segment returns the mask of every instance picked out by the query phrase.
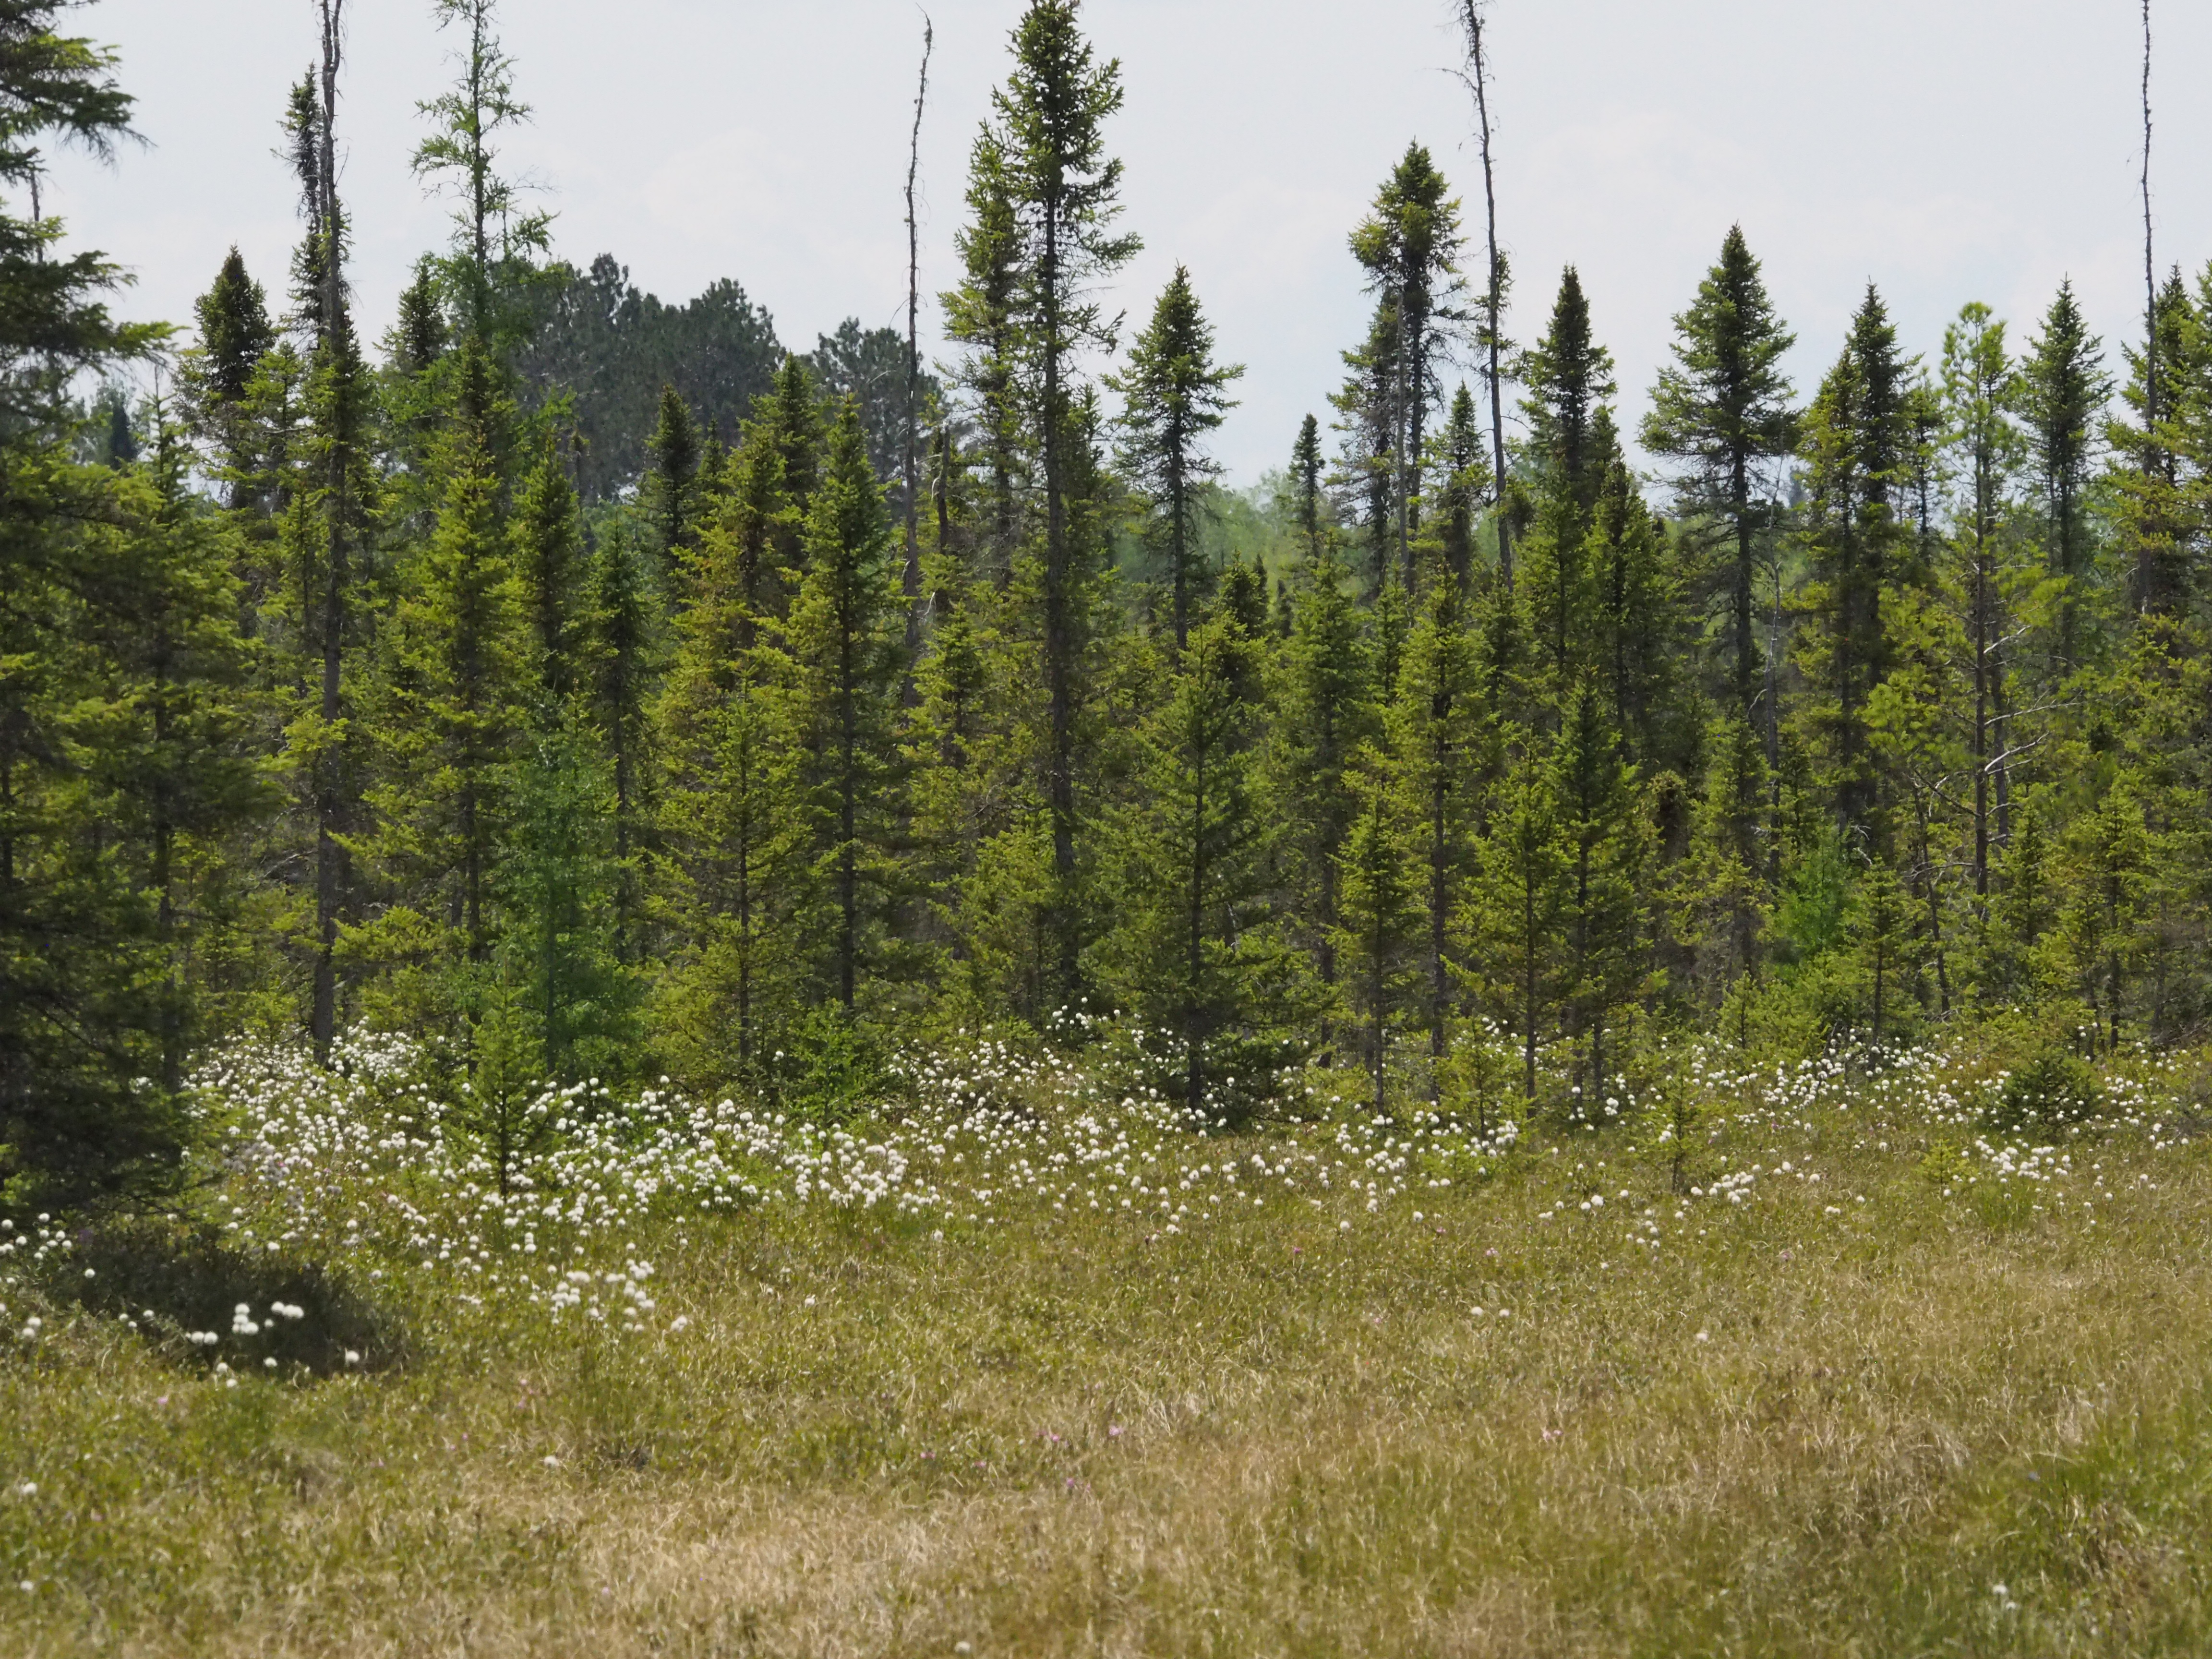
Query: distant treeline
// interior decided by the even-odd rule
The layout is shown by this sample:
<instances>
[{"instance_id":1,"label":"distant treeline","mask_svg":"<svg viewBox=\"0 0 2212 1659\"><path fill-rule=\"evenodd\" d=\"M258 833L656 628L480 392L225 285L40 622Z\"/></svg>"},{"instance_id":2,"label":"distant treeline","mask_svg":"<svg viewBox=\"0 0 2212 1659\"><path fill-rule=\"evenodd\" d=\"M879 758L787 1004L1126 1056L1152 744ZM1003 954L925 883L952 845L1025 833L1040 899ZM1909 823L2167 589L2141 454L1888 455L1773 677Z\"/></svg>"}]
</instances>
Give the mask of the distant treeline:
<instances>
[{"instance_id":1,"label":"distant treeline","mask_svg":"<svg viewBox=\"0 0 2212 1659\"><path fill-rule=\"evenodd\" d=\"M735 280L720 281L687 305L672 306L639 290L613 256L602 254L583 272L561 263L526 273L521 283L520 338L510 362L533 410L564 396L568 404L553 416L573 444L577 485L589 503L613 500L637 483L645 472L664 388L673 388L702 432L725 443L735 438L757 398L767 392L786 355L768 311L753 304ZM903 335L887 327L867 331L849 319L805 358L826 397L859 398L872 457L886 480L898 473L905 422L907 348ZM933 377L924 377L927 393L937 391Z\"/></svg>"}]
</instances>

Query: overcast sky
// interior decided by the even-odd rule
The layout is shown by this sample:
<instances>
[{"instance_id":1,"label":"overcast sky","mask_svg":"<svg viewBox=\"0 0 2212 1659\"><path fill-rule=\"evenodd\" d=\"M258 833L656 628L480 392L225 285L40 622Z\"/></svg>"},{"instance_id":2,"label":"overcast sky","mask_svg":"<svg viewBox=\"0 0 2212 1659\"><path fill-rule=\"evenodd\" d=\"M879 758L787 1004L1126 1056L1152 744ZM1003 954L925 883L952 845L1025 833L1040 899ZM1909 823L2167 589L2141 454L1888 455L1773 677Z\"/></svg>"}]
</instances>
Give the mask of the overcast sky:
<instances>
[{"instance_id":1,"label":"overcast sky","mask_svg":"<svg viewBox=\"0 0 2212 1659\"><path fill-rule=\"evenodd\" d=\"M1500 223L1520 283L1513 332L1537 333L1563 264L1578 264L1633 419L1681 309L1731 222L1741 222L1801 341L1792 368L1809 392L1869 278L1887 294L1911 349L1931 354L1961 302L1985 300L2025 334L2069 273L2117 356L2141 314L2137 0L1493 0ZM643 287L674 301L734 276L800 349L849 314L872 326L901 321L905 289L902 179L922 19L907 0L506 0L501 27L536 124L511 140L509 166L541 183L565 257L617 253ZM1228 356L1250 368L1217 449L1237 483L1281 463L1304 413L1321 411L1368 312L1345 237L1409 139L1430 144L1479 225L1480 184L1449 0L1090 0L1083 15L1100 52L1122 60L1128 100L1109 137L1127 164L1127 223L1147 245L1115 297L1139 318L1176 260L1188 264ZM137 274L131 314L184 320L233 241L274 291L296 233L289 179L272 155L285 90L314 49L310 0L96 0L75 26L118 47L149 149L125 152L112 171L74 157L58 161L48 209ZM408 174L416 106L452 72L427 0L350 0L350 58L341 118L362 309L380 331L415 254L442 239L443 218ZM967 145L1003 72L1020 0L933 0L938 45L923 148L925 291L950 284ZM2212 255L2212 103L2191 94L2212 70L2212 6L2160 0L2154 185L2160 261L2197 269Z\"/></svg>"}]
</instances>

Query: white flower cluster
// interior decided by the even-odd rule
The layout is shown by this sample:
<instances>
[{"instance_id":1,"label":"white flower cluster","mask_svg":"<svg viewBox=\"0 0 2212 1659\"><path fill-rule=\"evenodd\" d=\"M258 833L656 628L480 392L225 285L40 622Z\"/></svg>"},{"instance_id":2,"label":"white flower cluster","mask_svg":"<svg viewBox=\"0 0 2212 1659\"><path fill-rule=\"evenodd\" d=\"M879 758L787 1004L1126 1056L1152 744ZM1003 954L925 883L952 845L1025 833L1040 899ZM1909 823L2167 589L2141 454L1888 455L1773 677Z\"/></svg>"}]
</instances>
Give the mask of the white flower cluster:
<instances>
[{"instance_id":1,"label":"white flower cluster","mask_svg":"<svg viewBox=\"0 0 2212 1659\"><path fill-rule=\"evenodd\" d=\"M2081 1169L2089 1133L2135 1129L2163 1146L2179 1086L2171 1061L2144 1054L2108 1071L2102 1116L2064 1130L2065 1145L2027 1146L1974 1133L2003 1076L1962 1048L1825 1055L1792 1066L1753 1069L1729 1051L1698 1047L1668 1057L1649 1083L1609 1088L1601 1108L1536 1137L1487 1097L1464 1116L1423 1106L1381 1117L1330 1091L1326 1073L1277 1090L1292 1110L1257 1134L1231 1137L1219 1115L1187 1109L1156 1091L1145 1034L1079 1016L1088 1046L1077 1053L979 1036L898 1061L898 1103L846 1126L825 1127L760 1103L693 1103L664 1085L619 1101L592 1084L539 1091L503 1155L470 1100L441 1097L416 1044L398 1036L357 1036L339 1045L328 1070L294 1046L242 1046L216 1057L193 1085L220 1166L207 1171L226 1241L245 1255L324 1265L457 1319L499 1316L621 1340L671 1339L695 1328L691 1315L658 1305L653 1242L706 1218L764 1206L790 1216L860 1216L915 1225L939 1242L1015 1223L1050 1231L1076 1218L1166 1238L1286 1205L1327 1211L1340 1232L1388 1211L1427 1226L1443 1192L1479 1184L1510 1160L1525 1170L1542 1218L1647 1250L1784 1194L1832 1198L1815 1162L1839 1138L1869 1149L1940 1141L1960 1148L1944 1189L2032 1193L2104 1176ZM264 1345L307 1310L279 1301L236 1305L227 1333L160 1328L201 1351L222 1349L218 1376L276 1366ZM70 1263L71 1240L44 1215L28 1228L0 1219L0 1294ZM1669 1208L1632 1200L1630 1165L1656 1154L1680 1181ZM0 1324L35 1343L60 1304ZM1836 1193L1819 1215L1848 1217L1863 1195ZM1608 1107L1618 1120L1592 1141Z\"/></svg>"}]
</instances>

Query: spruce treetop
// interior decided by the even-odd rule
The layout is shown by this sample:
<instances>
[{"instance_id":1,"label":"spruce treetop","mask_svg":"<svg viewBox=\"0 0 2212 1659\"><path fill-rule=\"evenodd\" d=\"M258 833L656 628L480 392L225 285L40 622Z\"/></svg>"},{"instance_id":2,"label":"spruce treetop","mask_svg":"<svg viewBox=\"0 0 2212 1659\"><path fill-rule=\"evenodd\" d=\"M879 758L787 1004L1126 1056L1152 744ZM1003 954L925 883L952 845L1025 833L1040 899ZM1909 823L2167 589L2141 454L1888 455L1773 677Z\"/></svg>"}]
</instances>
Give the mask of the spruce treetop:
<instances>
[{"instance_id":1,"label":"spruce treetop","mask_svg":"<svg viewBox=\"0 0 2212 1659\"><path fill-rule=\"evenodd\" d=\"M495 35L496 0L434 0L434 13L440 29L459 27L466 42L454 55L457 79L450 90L417 104L417 112L432 124L432 132L419 143L410 161L416 175L454 201L453 221L459 283L469 301L471 324L480 331L490 325L491 289L495 268L547 247L550 215L521 212L520 203L530 186L498 173L497 134L531 120L532 111L514 91L514 61Z\"/></svg>"},{"instance_id":2,"label":"spruce treetop","mask_svg":"<svg viewBox=\"0 0 2212 1659\"><path fill-rule=\"evenodd\" d=\"M2095 416L2111 394L2112 380L2104 369L2102 341L2090 333L2069 278L2062 283L2021 365L2021 410L2039 467L2049 476L2075 477L2094 451L2096 440Z\"/></svg>"},{"instance_id":3,"label":"spruce treetop","mask_svg":"<svg viewBox=\"0 0 2212 1659\"><path fill-rule=\"evenodd\" d=\"M1899 482L1910 459L1909 398L1916 363L1901 356L1896 328L1876 288L1870 283L1861 307L1854 315L1846 350L1856 363L1865 400L1861 459L1867 474L1878 480Z\"/></svg>"},{"instance_id":4,"label":"spruce treetop","mask_svg":"<svg viewBox=\"0 0 2212 1659\"><path fill-rule=\"evenodd\" d=\"M1323 523L1322 462L1318 422L1310 413L1304 418L1293 448L1291 474L1297 520L1309 558L1319 560Z\"/></svg>"},{"instance_id":5,"label":"spruce treetop","mask_svg":"<svg viewBox=\"0 0 2212 1659\"><path fill-rule=\"evenodd\" d=\"M274 331L267 314L264 289L251 277L237 246L232 246L210 290L195 303L200 343L204 356L205 395L220 404L235 404L244 398L260 359L274 343Z\"/></svg>"},{"instance_id":6,"label":"spruce treetop","mask_svg":"<svg viewBox=\"0 0 2212 1659\"><path fill-rule=\"evenodd\" d=\"M1176 635L1179 647L1188 636L1190 575L1195 538L1194 490L1219 470L1202 446L1205 436L1218 428L1233 403L1224 389L1244 374L1243 367L1216 362L1213 331L1200 308L1185 267L1178 265L1150 321L1133 345L1127 370L1107 381L1126 398L1120 458L1128 477L1152 501L1155 538L1165 544L1174 584Z\"/></svg>"},{"instance_id":7,"label":"spruce treetop","mask_svg":"<svg viewBox=\"0 0 2212 1659\"><path fill-rule=\"evenodd\" d=\"M1464 241L1460 227L1460 204L1448 196L1449 185L1425 147L1414 142L1382 185L1369 215L1351 234L1350 249L1369 275L1370 291L1386 291L1398 297L1403 308L1425 321L1462 288L1456 261Z\"/></svg>"},{"instance_id":8,"label":"spruce treetop","mask_svg":"<svg viewBox=\"0 0 2212 1659\"><path fill-rule=\"evenodd\" d=\"M1790 381L1779 365L1796 340L1777 316L1759 267L1739 227L1730 228L1718 261L1701 283L1695 302L1674 319L1674 362L1662 369L1643 428L1644 445L1654 453L1690 464L1679 486L1683 505L1691 512L1711 512L1729 498L1739 469L1759 459L1786 454L1796 442Z\"/></svg>"},{"instance_id":9,"label":"spruce treetop","mask_svg":"<svg viewBox=\"0 0 2212 1659\"><path fill-rule=\"evenodd\" d=\"M1049 353L1090 343L1110 347L1114 330L1097 302L1082 301L1087 286L1110 275L1141 251L1141 238L1110 229L1122 211L1120 195L1124 165L1104 151L1104 123L1121 108L1124 98L1119 59L1099 63L1079 25L1079 0L1035 0L1012 34L1016 68L994 97L1013 191L1030 245L1030 302L1048 305L1058 314L1037 319L1039 351Z\"/></svg>"},{"instance_id":10,"label":"spruce treetop","mask_svg":"<svg viewBox=\"0 0 2212 1659\"><path fill-rule=\"evenodd\" d=\"M1192 480L1218 472L1218 465L1195 447L1197 441L1219 427L1236 402L1225 395L1225 388L1246 373L1243 365L1216 363L1214 328L1204 315L1185 267L1178 264L1148 325L1133 344L1127 369L1108 382L1127 399L1123 422L1133 441L1123 451L1123 462L1140 481L1157 489L1165 483L1161 468L1172 464ZM1171 444L1182 450L1171 464L1166 459Z\"/></svg>"},{"instance_id":11,"label":"spruce treetop","mask_svg":"<svg viewBox=\"0 0 2212 1659\"><path fill-rule=\"evenodd\" d=\"M1530 424L1533 443L1543 465L1558 469L1571 485L1579 489L1598 459L1591 441L1598 411L1617 392L1612 356L1594 337L1589 305L1575 266L1565 268L1547 334L1527 353L1522 375L1531 394L1522 405Z\"/></svg>"}]
</instances>

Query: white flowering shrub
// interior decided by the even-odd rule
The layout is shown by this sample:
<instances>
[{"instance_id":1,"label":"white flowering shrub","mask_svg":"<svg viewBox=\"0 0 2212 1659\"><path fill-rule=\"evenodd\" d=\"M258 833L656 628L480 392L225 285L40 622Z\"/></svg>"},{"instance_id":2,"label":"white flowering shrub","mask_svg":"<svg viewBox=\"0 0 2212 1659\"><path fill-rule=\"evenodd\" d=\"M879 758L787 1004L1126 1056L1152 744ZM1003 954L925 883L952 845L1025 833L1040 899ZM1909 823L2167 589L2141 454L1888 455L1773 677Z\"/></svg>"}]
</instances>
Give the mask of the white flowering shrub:
<instances>
[{"instance_id":1,"label":"white flowering shrub","mask_svg":"<svg viewBox=\"0 0 2212 1659\"><path fill-rule=\"evenodd\" d=\"M662 1295L656 1255L724 1218L759 1212L781 1224L886 1227L952 1243L1000 1228L1050 1232L1078 1219L1169 1238L1285 1206L1355 1218L1412 1213L1513 1169L1540 1193L1539 1221L1626 1229L1631 1244L1657 1249L1665 1217L1630 1205L1621 1170L1666 1171L1678 1231L1790 1191L1843 1216L1864 1195L1827 1190L1822 1150L1845 1135L1855 1148L1911 1152L1941 1198L1971 1200L1992 1221L2033 1212L2046 1194L2099 1183L2094 1138L2124 1132L2167 1144L2181 1061L2144 1053L2106 1068L2096 1104L2055 1139L1992 1132L1984 1109L2008 1074L1966 1047L1875 1054L1838 1052L1787 1066L1749 1066L1735 1051L1698 1046L1535 1132L1518 1115L1519 1077L1501 1032L1470 1033L1443 1103L1379 1117L1359 1104L1367 1079L1316 1072L1274 1080L1279 1115L1262 1133L1232 1134L1225 1110L1190 1110L1146 1085L1152 1052L1141 1032L1074 1015L1066 1047L980 1035L890 1058L881 1103L830 1121L738 1100L692 1101L664 1086L617 1100L593 1085L533 1091L526 1109L543 1132L494 1150L462 1099L432 1085L416 1045L397 1036L354 1036L323 1069L300 1047L243 1044L211 1058L192 1085L203 1133L200 1213L191 1220L68 1231L52 1217L0 1218L0 1330L27 1352L70 1318L109 1319L234 1382L242 1374L338 1374L406 1363L411 1344L472 1326L614 1342L681 1342L696 1315Z\"/></svg>"}]
</instances>

